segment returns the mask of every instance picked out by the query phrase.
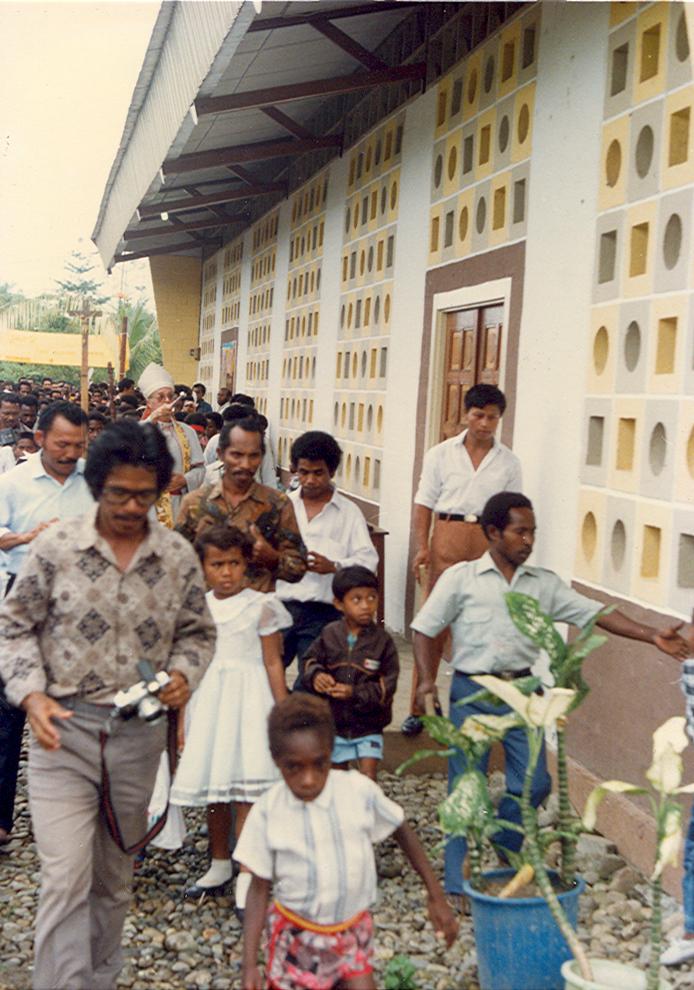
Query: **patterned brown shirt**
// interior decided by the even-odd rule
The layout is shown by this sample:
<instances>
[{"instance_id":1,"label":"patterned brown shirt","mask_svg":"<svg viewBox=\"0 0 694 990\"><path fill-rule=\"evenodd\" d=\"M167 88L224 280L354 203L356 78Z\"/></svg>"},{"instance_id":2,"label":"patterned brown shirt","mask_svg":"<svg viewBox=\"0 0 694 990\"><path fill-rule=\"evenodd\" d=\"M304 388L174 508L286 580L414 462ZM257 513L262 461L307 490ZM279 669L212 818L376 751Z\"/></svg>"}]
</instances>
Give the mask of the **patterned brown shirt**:
<instances>
[{"instance_id":1,"label":"patterned brown shirt","mask_svg":"<svg viewBox=\"0 0 694 990\"><path fill-rule=\"evenodd\" d=\"M233 525L248 533L252 524L256 526L267 541L279 554L278 566L273 570L257 564L249 565L246 577L247 586L262 592L275 591L275 582L280 579L292 583L299 581L307 570L307 551L302 540L291 501L286 495L264 485L254 482L236 508L229 505L224 497L221 481L216 481L188 494L183 500L175 529L192 542L205 529L214 524Z\"/></svg>"},{"instance_id":2,"label":"patterned brown shirt","mask_svg":"<svg viewBox=\"0 0 694 990\"><path fill-rule=\"evenodd\" d=\"M147 658L155 669L177 669L187 677L191 690L197 686L213 656L217 632L205 599L205 583L195 553L184 539L159 524L152 524L125 572L118 567L111 547L95 528L96 509L81 518L52 526L33 541L13 589L0 607L0 676L4 679L8 699L17 706L28 693L39 690L57 698L75 696L94 703L110 703L116 692L140 680L136 662Z\"/></svg>"}]
</instances>

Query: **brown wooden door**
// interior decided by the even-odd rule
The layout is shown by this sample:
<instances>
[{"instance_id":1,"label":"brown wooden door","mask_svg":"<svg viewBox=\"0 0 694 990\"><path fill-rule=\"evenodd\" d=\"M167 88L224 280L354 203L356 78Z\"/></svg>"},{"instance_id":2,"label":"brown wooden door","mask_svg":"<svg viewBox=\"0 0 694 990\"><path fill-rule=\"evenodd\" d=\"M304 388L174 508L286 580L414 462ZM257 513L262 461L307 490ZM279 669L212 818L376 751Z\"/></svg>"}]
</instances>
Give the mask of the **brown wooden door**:
<instances>
[{"instance_id":1,"label":"brown wooden door","mask_svg":"<svg viewBox=\"0 0 694 990\"><path fill-rule=\"evenodd\" d=\"M446 313L446 330L443 396L439 440L447 439L461 432L465 424L464 397L469 388L478 383L498 384L502 334L503 306L497 305L455 311Z\"/></svg>"}]
</instances>

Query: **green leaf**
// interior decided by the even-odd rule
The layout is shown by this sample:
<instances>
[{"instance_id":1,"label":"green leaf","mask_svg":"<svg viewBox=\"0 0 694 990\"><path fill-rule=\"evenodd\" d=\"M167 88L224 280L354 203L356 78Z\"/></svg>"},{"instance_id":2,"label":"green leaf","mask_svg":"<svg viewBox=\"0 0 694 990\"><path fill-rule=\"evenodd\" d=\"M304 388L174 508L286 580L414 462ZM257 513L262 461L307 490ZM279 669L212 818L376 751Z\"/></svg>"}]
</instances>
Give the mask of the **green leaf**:
<instances>
[{"instance_id":1,"label":"green leaf","mask_svg":"<svg viewBox=\"0 0 694 990\"><path fill-rule=\"evenodd\" d=\"M416 751L412 756L405 761L395 770L395 774L400 776L413 765L427 758L434 757L447 758L456 754L457 750L454 748L449 748L444 750L438 749L424 749Z\"/></svg>"},{"instance_id":2,"label":"green leaf","mask_svg":"<svg viewBox=\"0 0 694 990\"><path fill-rule=\"evenodd\" d=\"M566 653L566 644L555 628L553 620L542 611L538 601L530 596L515 592L507 592L505 597L509 613L514 623L521 633L531 640L535 645L545 650L549 657L551 665L559 665L563 660Z\"/></svg>"},{"instance_id":3,"label":"green leaf","mask_svg":"<svg viewBox=\"0 0 694 990\"><path fill-rule=\"evenodd\" d=\"M450 794L438 807L439 822L446 833L455 836L464 836L470 831L484 834L487 824L494 821L494 828L497 828L494 816L494 809L489 795L486 777L477 769L470 769L458 777Z\"/></svg>"}]
</instances>

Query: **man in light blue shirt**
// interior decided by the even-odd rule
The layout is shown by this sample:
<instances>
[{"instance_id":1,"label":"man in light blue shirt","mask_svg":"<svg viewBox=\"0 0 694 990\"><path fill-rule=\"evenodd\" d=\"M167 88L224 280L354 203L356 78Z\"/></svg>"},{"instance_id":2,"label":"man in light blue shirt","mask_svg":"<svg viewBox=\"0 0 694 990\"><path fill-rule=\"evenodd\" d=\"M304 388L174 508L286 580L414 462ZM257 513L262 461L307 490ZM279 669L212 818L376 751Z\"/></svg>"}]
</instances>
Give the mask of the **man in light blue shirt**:
<instances>
[{"instance_id":1,"label":"man in light blue shirt","mask_svg":"<svg viewBox=\"0 0 694 990\"><path fill-rule=\"evenodd\" d=\"M11 589L29 545L39 533L53 522L82 515L95 504L83 476L84 463L82 459L86 443L87 417L77 405L67 402L55 402L46 408L39 418L36 437L42 449L0 478L0 550L5 552L4 568L10 573L5 593ZM0 683L0 845L8 843L12 826L17 774L25 716L23 711L8 704Z\"/></svg>"},{"instance_id":2,"label":"man in light blue shirt","mask_svg":"<svg viewBox=\"0 0 694 990\"><path fill-rule=\"evenodd\" d=\"M454 705L480 689L470 676L488 672L508 680L529 675L540 651L514 625L507 611L505 593L511 590L532 596L553 620L583 626L600 611L603 605L572 590L551 570L526 565L535 541L535 519L530 501L520 493L502 492L487 500L480 522L489 543L489 551L477 560L455 564L444 572L412 624L414 653L420 680L416 699L423 709L427 694L436 695L434 673L437 656L436 637L449 626L453 640L450 718L459 726L471 714L509 712L509 708L481 703ZM663 652L680 660L690 655L690 645L677 633L678 625L662 631L637 623L618 611L600 617L597 624L612 633L655 645ZM528 755L525 730L512 729L504 739L507 793L497 810L499 818L520 824L519 802ZM467 850L465 839L452 839L447 843L445 859L445 889L451 895L462 895L462 869ZM551 786L543 750L533 781L532 800L536 807L548 796ZM509 830L499 830L494 841L513 851L520 849L522 834ZM466 767L461 753L449 759L449 788Z\"/></svg>"}]
</instances>

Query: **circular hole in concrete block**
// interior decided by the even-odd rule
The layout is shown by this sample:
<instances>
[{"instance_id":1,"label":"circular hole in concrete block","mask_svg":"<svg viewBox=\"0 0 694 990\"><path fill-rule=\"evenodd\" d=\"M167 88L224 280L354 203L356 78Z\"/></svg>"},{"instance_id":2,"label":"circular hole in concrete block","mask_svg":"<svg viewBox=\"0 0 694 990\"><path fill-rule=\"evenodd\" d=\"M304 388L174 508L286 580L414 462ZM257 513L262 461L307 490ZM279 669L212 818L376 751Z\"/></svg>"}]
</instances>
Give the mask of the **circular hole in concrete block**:
<instances>
[{"instance_id":1,"label":"circular hole in concrete block","mask_svg":"<svg viewBox=\"0 0 694 990\"><path fill-rule=\"evenodd\" d=\"M519 113L518 120L518 140L521 145L526 140L528 133L530 120L528 104L523 104Z\"/></svg>"},{"instance_id":2,"label":"circular hole in concrete block","mask_svg":"<svg viewBox=\"0 0 694 990\"><path fill-rule=\"evenodd\" d=\"M648 173L652 163L654 148L654 136L652 128L646 124L641 130L638 136L635 153L635 165L638 176L643 179Z\"/></svg>"},{"instance_id":3,"label":"circular hole in concrete block","mask_svg":"<svg viewBox=\"0 0 694 990\"><path fill-rule=\"evenodd\" d=\"M495 68L495 64L493 56L489 56L485 65L484 78L484 87L485 93L489 93L493 85Z\"/></svg>"},{"instance_id":4,"label":"circular hole in concrete block","mask_svg":"<svg viewBox=\"0 0 694 990\"><path fill-rule=\"evenodd\" d=\"M656 476L660 475L665 465L667 450L667 436L665 426L659 421L652 430L649 442L649 462L652 473Z\"/></svg>"},{"instance_id":5,"label":"circular hole in concrete block","mask_svg":"<svg viewBox=\"0 0 694 990\"><path fill-rule=\"evenodd\" d=\"M692 427L688 439L686 451L687 468L690 476L694 479L694 427Z\"/></svg>"},{"instance_id":6,"label":"circular hole in concrete block","mask_svg":"<svg viewBox=\"0 0 694 990\"><path fill-rule=\"evenodd\" d=\"M624 359L626 368L629 372L633 372L636 368L640 359L641 345L641 333L639 325L636 321L631 321L627 329L624 340Z\"/></svg>"},{"instance_id":7,"label":"circular hole in concrete block","mask_svg":"<svg viewBox=\"0 0 694 990\"><path fill-rule=\"evenodd\" d=\"M478 201L476 213L476 225L477 231L481 234L484 230L486 222L486 201L483 195Z\"/></svg>"},{"instance_id":8,"label":"circular hole in concrete block","mask_svg":"<svg viewBox=\"0 0 694 990\"><path fill-rule=\"evenodd\" d=\"M504 153L508 145L510 133L510 124L508 115L504 115L499 126L498 139L499 149L501 153Z\"/></svg>"},{"instance_id":9,"label":"circular hole in concrete block","mask_svg":"<svg viewBox=\"0 0 694 990\"><path fill-rule=\"evenodd\" d=\"M675 38L675 50L677 59L681 62L685 62L689 58L690 50L687 28L684 12L681 12L677 24Z\"/></svg>"},{"instance_id":10,"label":"circular hole in concrete block","mask_svg":"<svg viewBox=\"0 0 694 990\"><path fill-rule=\"evenodd\" d=\"M597 525L595 517L592 512L587 512L583 520L581 534L581 540L584 556L587 561L591 561L595 553L597 541Z\"/></svg>"},{"instance_id":11,"label":"circular hole in concrete block","mask_svg":"<svg viewBox=\"0 0 694 990\"><path fill-rule=\"evenodd\" d=\"M622 153L619 141L615 139L610 144L607 151L606 160L606 180L609 187L614 187L618 181L621 170Z\"/></svg>"},{"instance_id":12,"label":"circular hole in concrete block","mask_svg":"<svg viewBox=\"0 0 694 990\"><path fill-rule=\"evenodd\" d=\"M434 176L435 187L438 188L441 184L443 164L443 157L439 154L436 159L435 165Z\"/></svg>"},{"instance_id":13,"label":"circular hole in concrete block","mask_svg":"<svg viewBox=\"0 0 694 990\"><path fill-rule=\"evenodd\" d=\"M601 375L605 369L609 353L609 335L607 329L602 325L595 334L593 345L593 361L595 370L598 375Z\"/></svg>"},{"instance_id":14,"label":"circular hole in concrete block","mask_svg":"<svg viewBox=\"0 0 694 990\"><path fill-rule=\"evenodd\" d=\"M467 235L469 223L469 214L468 207L464 206L461 211L459 219L459 237L461 241L464 241Z\"/></svg>"},{"instance_id":15,"label":"circular hole in concrete block","mask_svg":"<svg viewBox=\"0 0 694 990\"><path fill-rule=\"evenodd\" d=\"M682 224L680 216L674 212L668 220L665 229L663 240L663 257L666 268L672 270L678 263L681 251L682 233Z\"/></svg>"},{"instance_id":16,"label":"circular hole in concrete block","mask_svg":"<svg viewBox=\"0 0 694 990\"><path fill-rule=\"evenodd\" d=\"M472 104L475 99L477 87L477 71L474 67L469 74L466 93L468 103Z\"/></svg>"},{"instance_id":17,"label":"circular hole in concrete block","mask_svg":"<svg viewBox=\"0 0 694 990\"><path fill-rule=\"evenodd\" d=\"M618 572L622 569L624 563L626 550L626 532L624 524L621 519L617 519L612 529L610 550L613 569Z\"/></svg>"},{"instance_id":18,"label":"circular hole in concrete block","mask_svg":"<svg viewBox=\"0 0 694 990\"><path fill-rule=\"evenodd\" d=\"M457 147L454 145L450 148L447 165L447 172L449 180L453 180L455 176L457 164Z\"/></svg>"}]
</instances>

